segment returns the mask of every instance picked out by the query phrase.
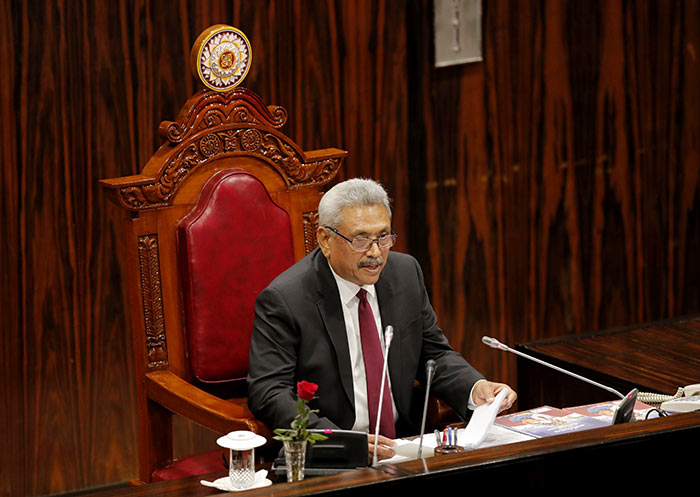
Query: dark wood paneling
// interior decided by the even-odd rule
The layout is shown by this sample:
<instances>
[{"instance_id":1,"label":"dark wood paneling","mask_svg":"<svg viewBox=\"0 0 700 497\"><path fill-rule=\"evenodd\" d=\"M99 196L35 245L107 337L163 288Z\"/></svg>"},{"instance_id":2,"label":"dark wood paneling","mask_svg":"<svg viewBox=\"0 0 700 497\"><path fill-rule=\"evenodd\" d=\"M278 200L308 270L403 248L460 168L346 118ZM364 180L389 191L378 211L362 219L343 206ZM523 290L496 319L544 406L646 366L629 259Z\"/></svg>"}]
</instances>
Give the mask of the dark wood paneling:
<instances>
[{"instance_id":1,"label":"dark wood paneling","mask_svg":"<svg viewBox=\"0 0 700 497\"><path fill-rule=\"evenodd\" d=\"M18 141L17 129L19 114L14 104L15 92L12 82L18 71L16 62L20 55L15 53L21 44L13 26L14 17L9 2L2 2L0 7L0 63L5 69L0 76L0 115L4 124L0 127L1 144L0 151L2 159L0 197L0 273L4 279L0 289L0 330L2 345L0 349L0 402L3 407L0 411L0 433L5 439L4 450L0 451L0 495L21 495L21 480L24 470L24 443L23 439L25 428L23 370L22 358L23 352L21 308L22 304L19 230L21 225L21 191L17 156L19 152L15 145Z\"/></svg>"},{"instance_id":2,"label":"dark wood paneling","mask_svg":"<svg viewBox=\"0 0 700 497\"><path fill-rule=\"evenodd\" d=\"M698 158L698 11L698 2L596 2L524 1L484 3L484 63L441 69L430 69L426 44L420 46L421 105L411 119L425 125L426 230L427 244L419 240L414 250L428 269L435 307L451 339L488 375L516 383L514 359L496 357L479 343L481 335L490 334L509 343L659 319L700 309L698 290L687 282L700 274L696 259L699 203ZM422 38L431 39L431 18L416 11Z\"/></svg>"},{"instance_id":3,"label":"dark wood paneling","mask_svg":"<svg viewBox=\"0 0 700 497\"><path fill-rule=\"evenodd\" d=\"M251 39L254 63L246 83L268 103L285 106L290 117L286 132L305 149L335 146L349 150L344 176L372 176L386 183L395 202L395 228L400 236L397 249L415 254L422 263L437 313L453 344L491 377L516 384L514 361L479 344L484 333L511 343L699 312L700 240L700 75L698 69L700 17L699 0L616 2L537 0L484 2L484 62L440 69L432 68L432 2L428 0L341 1L301 0L228 1L111 0L0 2L0 107L2 146L2 327L0 428L8 443L0 458L2 495L38 495L126 480L136 475L135 407L131 355L123 307L120 227L116 211L103 198L97 179L137 173L160 143L155 129L161 120L172 120L187 97L198 89L187 63L192 42L205 26L222 22L239 26ZM183 452L211 444L211 437L185 425L179 443Z\"/></svg>"}]
</instances>

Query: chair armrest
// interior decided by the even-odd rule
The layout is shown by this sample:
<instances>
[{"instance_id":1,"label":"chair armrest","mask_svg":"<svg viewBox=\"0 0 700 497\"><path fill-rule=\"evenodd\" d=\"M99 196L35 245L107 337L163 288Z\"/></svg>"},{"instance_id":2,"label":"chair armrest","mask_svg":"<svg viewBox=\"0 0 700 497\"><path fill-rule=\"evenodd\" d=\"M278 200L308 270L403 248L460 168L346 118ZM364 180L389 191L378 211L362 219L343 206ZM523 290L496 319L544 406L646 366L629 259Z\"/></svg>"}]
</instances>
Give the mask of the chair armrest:
<instances>
[{"instance_id":1,"label":"chair armrest","mask_svg":"<svg viewBox=\"0 0 700 497\"><path fill-rule=\"evenodd\" d=\"M460 416L445 402L430 394L428 401L428 406L426 416L426 431L431 431L434 429L442 430L447 425L462 422ZM424 398L425 400L425 389L416 380L414 383L414 390L413 401L411 406L410 417L415 426L420 427L422 417Z\"/></svg>"},{"instance_id":2,"label":"chair armrest","mask_svg":"<svg viewBox=\"0 0 700 497\"><path fill-rule=\"evenodd\" d=\"M149 398L172 412L183 416L209 429L222 434L235 430L250 430L267 438L271 435L269 429L261 422L256 420L245 404L246 398L239 399L225 400L208 393L187 382L178 376L169 371L156 371L145 374L146 391Z\"/></svg>"},{"instance_id":3,"label":"chair armrest","mask_svg":"<svg viewBox=\"0 0 700 497\"><path fill-rule=\"evenodd\" d=\"M441 429L448 425L461 422L462 421L457 413L446 403L436 397L430 396L428 403L428 408L426 424L430 427Z\"/></svg>"}]
</instances>

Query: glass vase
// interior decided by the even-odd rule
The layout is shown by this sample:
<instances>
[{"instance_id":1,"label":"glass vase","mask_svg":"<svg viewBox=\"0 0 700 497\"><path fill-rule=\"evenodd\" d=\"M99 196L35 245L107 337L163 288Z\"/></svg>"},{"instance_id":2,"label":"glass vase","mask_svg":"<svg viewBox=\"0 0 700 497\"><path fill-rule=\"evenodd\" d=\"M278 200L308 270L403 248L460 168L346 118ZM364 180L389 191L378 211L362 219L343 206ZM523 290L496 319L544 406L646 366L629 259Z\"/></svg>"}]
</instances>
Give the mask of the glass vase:
<instances>
[{"instance_id":1,"label":"glass vase","mask_svg":"<svg viewBox=\"0 0 700 497\"><path fill-rule=\"evenodd\" d=\"M284 441L285 462L288 482L300 481L304 479L305 458L307 441Z\"/></svg>"}]
</instances>

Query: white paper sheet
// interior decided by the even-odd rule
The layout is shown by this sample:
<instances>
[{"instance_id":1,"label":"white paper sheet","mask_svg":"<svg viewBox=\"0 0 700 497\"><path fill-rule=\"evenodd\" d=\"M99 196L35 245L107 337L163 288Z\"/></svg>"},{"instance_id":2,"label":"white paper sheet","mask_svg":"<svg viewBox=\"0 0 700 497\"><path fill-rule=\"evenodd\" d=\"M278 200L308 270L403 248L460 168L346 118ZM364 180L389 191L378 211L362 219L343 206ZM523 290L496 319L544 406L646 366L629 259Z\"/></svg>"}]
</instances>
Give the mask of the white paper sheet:
<instances>
[{"instance_id":1,"label":"white paper sheet","mask_svg":"<svg viewBox=\"0 0 700 497\"><path fill-rule=\"evenodd\" d=\"M475 448L479 446L486 436L489 429L493 424L508 390L504 388L499 392L494 401L488 404L483 404L475 408L468 424L462 434L458 433L458 444L467 448Z\"/></svg>"},{"instance_id":2,"label":"white paper sheet","mask_svg":"<svg viewBox=\"0 0 700 497\"><path fill-rule=\"evenodd\" d=\"M466 428L457 430L457 445L470 449L500 445L534 439L535 437L513 431L493 424L506 394L506 390L502 390L491 404L485 404L476 408L469 423ZM419 438L411 440L398 439L394 448L396 456L380 462L395 463L417 459L417 455L419 444ZM423 440L423 458L432 457L438 444L434 433L426 433Z\"/></svg>"}]
</instances>

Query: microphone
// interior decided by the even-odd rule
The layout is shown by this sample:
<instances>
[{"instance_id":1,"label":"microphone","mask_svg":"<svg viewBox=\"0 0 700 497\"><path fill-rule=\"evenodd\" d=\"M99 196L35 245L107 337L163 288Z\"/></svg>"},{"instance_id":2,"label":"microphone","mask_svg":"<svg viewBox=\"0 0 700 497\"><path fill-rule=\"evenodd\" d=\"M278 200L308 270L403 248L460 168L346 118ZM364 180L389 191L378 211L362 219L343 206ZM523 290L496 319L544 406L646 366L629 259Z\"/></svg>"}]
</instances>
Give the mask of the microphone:
<instances>
[{"instance_id":1,"label":"microphone","mask_svg":"<svg viewBox=\"0 0 700 497\"><path fill-rule=\"evenodd\" d=\"M631 421L633 414L632 409L637 396L637 389L633 389L628 395L624 395L618 391L612 388L577 374L544 361L511 348L492 337L482 336L482 342L489 347L513 353L517 355L578 379L605 390L617 396L623 400L618 409L613 420L613 424L617 424Z\"/></svg>"},{"instance_id":2,"label":"microphone","mask_svg":"<svg viewBox=\"0 0 700 497\"><path fill-rule=\"evenodd\" d=\"M391 325L387 325L385 329L384 336L385 346L385 350L389 351L388 350L390 346L391 342L393 338L393 326Z\"/></svg>"},{"instance_id":3,"label":"microphone","mask_svg":"<svg viewBox=\"0 0 700 497\"><path fill-rule=\"evenodd\" d=\"M497 340L493 338L485 336L483 336L482 339L482 343L483 343L493 348L500 348L501 346L506 347L506 346L502 344Z\"/></svg>"},{"instance_id":4,"label":"microphone","mask_svg":"<svg viewBox=\"0 0 700 497\"><path fill-rule=\"evenodd\" d=\"M373 455L373 465L376 466L378 462L377 459L377 453L379 429L381 418L383 397L387 374L389 349L393 338L393 325L386 325L384 333L384 340L385 344L383 369L382 373L377 415L376 419L375 434L375 441Z\"/></svg>"},{"instance_id":5,"label":"microphone","mask_svg":"<svg viewBox=\"0 0 700 497\"><path fill-rule=\"evenodd\" d=\"M435 362L432 358L426 362L426 391L425 395L422 419L421 426L420 439L418 451L417 455L417 459L422 459L422 448L427 412L428 401L431 382L436 368Z\"/></svg>"},{"instance_id":6,"label":"microphone","mask_svg":"<svg viewBox=\"0 0 700 497\"><path fill-rule=\"evenodd\" d=\"M482 342L490 347L510 352L538 363L593 385L610 392L622 399L626 397L618 391L582 376L559 367L536 358L513 349L503 344L494 338L483 336L482 338Z\"/></svg>"}]
</instances>

